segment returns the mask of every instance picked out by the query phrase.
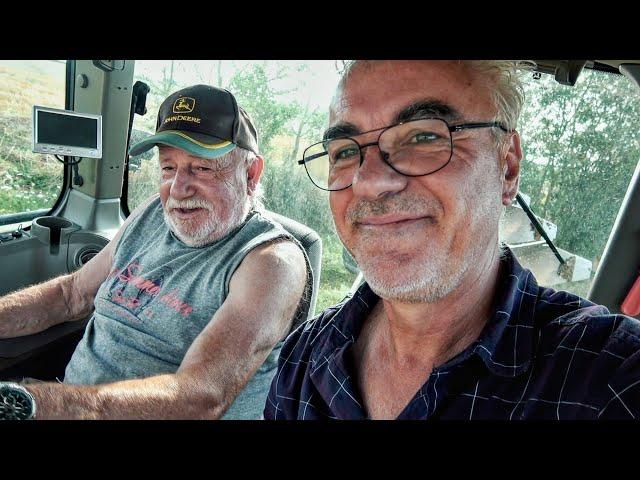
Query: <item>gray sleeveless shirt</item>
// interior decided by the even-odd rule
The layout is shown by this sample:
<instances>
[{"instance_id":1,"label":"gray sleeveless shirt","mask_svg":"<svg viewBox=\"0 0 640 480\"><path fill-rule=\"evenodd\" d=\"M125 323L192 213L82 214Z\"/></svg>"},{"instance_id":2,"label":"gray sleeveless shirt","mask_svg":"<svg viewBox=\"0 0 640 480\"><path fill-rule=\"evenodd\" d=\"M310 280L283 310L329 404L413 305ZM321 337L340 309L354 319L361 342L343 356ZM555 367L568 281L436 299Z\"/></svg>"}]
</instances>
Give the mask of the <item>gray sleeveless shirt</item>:
<instances>
[{"instance_id":1,"label":"gray sleeveless shirt","mask_svg":"<svg viewBox=\"0 0 640 480\"><path fill-rule=\"evenodd\" d=\"M64 383L90 385L176 372L191 344L209 322L227 296L232 275L248 253L258 245L280 238L287 238L299 245L297 241L277 223L256 212L250 213L246 221L232 233L213 243L202 247L189 247L175 237L164 221L162 206L158 197L126 229L116 249L113 269L105 282L100 286L95 299L95 311L66 369ZM260 419L271 381L276 371L278 356L282 345L280 341L224 415L224 419Z\"/></svg>"}]
</instances>

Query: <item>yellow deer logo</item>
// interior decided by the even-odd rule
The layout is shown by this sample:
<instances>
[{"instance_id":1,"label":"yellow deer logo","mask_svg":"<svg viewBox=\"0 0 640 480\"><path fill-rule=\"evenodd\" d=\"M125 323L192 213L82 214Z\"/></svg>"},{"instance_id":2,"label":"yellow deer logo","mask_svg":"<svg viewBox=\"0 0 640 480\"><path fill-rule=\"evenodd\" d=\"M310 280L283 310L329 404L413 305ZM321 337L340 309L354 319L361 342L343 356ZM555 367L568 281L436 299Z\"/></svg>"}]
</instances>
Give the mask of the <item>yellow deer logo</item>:
<instances>
[{"instance_id":1,"label":"yellow deer logo","mask_svg":"<svg viewBox=\"0 0 640 480\"><path fill-rule=\"evenodd\" d=\"M180 97L174 102L173 109L173 113L187 113L192 112L195 106L195 99L188 97Z\"/></svg>"}]
</instances>

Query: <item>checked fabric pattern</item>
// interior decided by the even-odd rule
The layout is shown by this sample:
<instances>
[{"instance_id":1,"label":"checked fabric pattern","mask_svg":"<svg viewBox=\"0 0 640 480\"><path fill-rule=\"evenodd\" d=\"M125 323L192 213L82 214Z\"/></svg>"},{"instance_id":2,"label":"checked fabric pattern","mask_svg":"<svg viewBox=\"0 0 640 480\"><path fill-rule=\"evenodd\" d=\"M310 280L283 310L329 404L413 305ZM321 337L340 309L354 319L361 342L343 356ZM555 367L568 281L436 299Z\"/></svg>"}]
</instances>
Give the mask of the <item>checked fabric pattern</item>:
<instances>
[{"instance_id":1,"label":"checked fabric pattern","mask_svg":"<svg viewBox=\"0 0 640 480\"><path fill-rule=\"evenodd\" d=\"M530 270L522 268L511 251L505 247L495 301L496 308L478 339L460 354L436 368L398 417L402 419L511 420L534 419L640 419L640 322L632 318L611 313L605 308L569 293L539 286ZM357 338L364 320L379 298L364 284L354 295L294 331L285 342L264 411L264 419L368 419L357 387L356 374L347 360L348 350Z\"/></svg>"}]
</instances>

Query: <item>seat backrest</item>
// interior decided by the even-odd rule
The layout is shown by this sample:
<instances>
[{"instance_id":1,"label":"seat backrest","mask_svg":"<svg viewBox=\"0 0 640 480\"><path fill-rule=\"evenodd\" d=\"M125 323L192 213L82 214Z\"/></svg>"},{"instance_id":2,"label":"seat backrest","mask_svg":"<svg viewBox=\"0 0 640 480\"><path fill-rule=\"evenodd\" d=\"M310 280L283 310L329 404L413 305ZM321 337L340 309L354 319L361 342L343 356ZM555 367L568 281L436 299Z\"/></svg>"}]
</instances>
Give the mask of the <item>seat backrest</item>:
<instances>
[{"instance_id":1,"label":"seat backrest","mask_svg":"<svg viewBox=\"0 0 640 480\"><path fill-rule=\"evenodd\" d=\"M271 211L264 211L265 216L281 224L292 236L296 238L305 250L310 264L312 277L311 290L309 297L308 309L304 320L312 318L314 314L319 286L321 269L322 247L322 242L320 236L312 229L294 220Z\"/></svg>"}]
</instances>

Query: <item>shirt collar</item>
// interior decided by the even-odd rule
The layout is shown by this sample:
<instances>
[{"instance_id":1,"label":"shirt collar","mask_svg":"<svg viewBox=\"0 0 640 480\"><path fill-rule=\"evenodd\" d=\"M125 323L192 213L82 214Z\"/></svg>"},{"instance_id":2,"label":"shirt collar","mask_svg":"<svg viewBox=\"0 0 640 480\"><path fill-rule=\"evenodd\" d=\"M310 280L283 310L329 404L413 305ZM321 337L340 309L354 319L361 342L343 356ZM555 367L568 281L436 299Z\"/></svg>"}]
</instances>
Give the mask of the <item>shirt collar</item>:
<instances>
[{"instance_id":1,"label":"shirt collar","mask_svg":"<svg viewBox=\"0 0 640 480\"><path fill-rule=\"evenodd\" d=\"M330 312L326 312L319 319L318 331L310 340L312 351L310 358L311 367L310 378L336 418L355 418L366 419L366 414L356 387L357 379L349 377L353 370L347 366L349 360L347 350L352 346L359 334L365 319L379 298L371 290L366 283L358 288L354 295L332 309L338 310L332 316ZM311 321L308 326L312 328Z\"/></svg>"},{"instance_id":2,"label":"shirt collar","mask_svg":"<svg viewBox=\"0 0 640 480\"><path fill-rule=\"evenodd\" d=\"M497 375L511 377L519 375L528 370L532 359L534 344L534 322L536 305L538 294L538 285L531 271L522 267L509 248L503 247L499 277L495 296L493 313L486 324L477 340L461 353L437 369L442 371L465 360L475 354L479 356L490 371ZM316 335L310 340L313 345L312 363L316 365L313 376L318 377L325 374L323 366L334 366L346 375L345 352L355 341L359 335L364 320L379 299L365 282L354 292L353 296L336 307L336 313L323 323Z\"/></svg>"},{"instance_id":3,"label":"shirt collar","mask_svg":"<svg viewBox=\"0 0 640 480\"><path fill-rule=\"evenodd\" d=\"M521 266L510 249L504 246L501 262L500 272L492 316L487 322L478 339L470 346L470 350L480 356L489 370L498 375L512 377L519 375L528 370L532 359L536 332L534 328L535 314L538 295L538 285L531 271Z\"/></svg>"}]
</instances>

